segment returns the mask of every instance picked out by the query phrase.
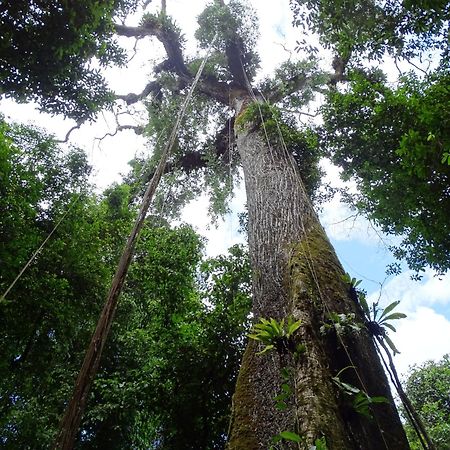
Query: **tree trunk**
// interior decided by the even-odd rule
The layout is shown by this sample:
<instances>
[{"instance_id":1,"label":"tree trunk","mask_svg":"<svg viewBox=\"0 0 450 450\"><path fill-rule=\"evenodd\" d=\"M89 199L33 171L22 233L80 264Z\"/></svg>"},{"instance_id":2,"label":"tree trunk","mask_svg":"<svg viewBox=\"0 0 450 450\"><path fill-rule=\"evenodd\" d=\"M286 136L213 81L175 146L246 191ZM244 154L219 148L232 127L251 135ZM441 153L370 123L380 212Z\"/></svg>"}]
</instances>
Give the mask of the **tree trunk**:
<instances>
[{"instance_id":1,"label":"tree trunk","mask_svg":"<svg viewBox=\"0 0 450 450\"><path fill-rule=\"evenodd\" d=\"M267 449L271 447L273 437L284 431L297 433L303 440L299 443L282 440L283 448L309 449L318 438L325 438L328 449L403 450L409 447L389 389L388 383L370 336L366 330L338 335L332 329L323 336L319 328L328 320L330 312L354 313L358 322L363 323L362 311L349 294L349 286L341 279L344 273L312 207L291 157L286 152L278 139L269 140L261 125L251 122L243 123L243 109L236 120L237 147L242 160L247 194L249 247L253 274L253 312L255 319L271 317L280 320L290 316L303 322L295 338L307 348L299 358L274 351L261 355L256 354L262 349L256 341L250 340L244 355L234 396L228 448L234 450ZM385 396L390 403L374 404L372 408L373 419L360 415L352 407L350 398L342 393L332 379L344 367L339 379L355 386L372 396ZM276 408L274 397L281 393L283 383L291 386L292 394L286 401L288 407L281 411ZM292 370L288 381L282 377L282 368ZM248 104L247 98L241 104Z\"/></svg>"}]
</instances>

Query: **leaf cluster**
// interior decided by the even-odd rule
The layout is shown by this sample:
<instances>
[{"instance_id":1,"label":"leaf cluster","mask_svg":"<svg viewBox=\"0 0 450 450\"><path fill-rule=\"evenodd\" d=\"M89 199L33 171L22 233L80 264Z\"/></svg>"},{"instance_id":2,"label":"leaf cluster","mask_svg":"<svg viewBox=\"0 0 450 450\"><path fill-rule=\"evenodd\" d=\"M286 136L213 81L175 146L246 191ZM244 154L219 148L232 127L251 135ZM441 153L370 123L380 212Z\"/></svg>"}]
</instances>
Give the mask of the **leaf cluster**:
<instances>
[{"instance_id":1,"label":"leaf cluster","mask_svg":"<svg viewBox=\"0 0 450 450\"><path fill-rule=\"evenodd\" d=\"M232 0L226 4L223 1L215 0L208 4L197 20L199 27L195 34L201 48L208 48L216 36L214 47L220 54L225 54L230 44L235 46L239 49L240 55L240 63L251 81L255 74L259 64L259 58L256 52L256 44L259 36L257 15L248 2L235 0ZM227 62L223 59L223 63Z\"/></svg>"},{"instance_id":2,"label":"leaf cluster","mask_svg":"<svg viewBox=\"0 0 450 450\"><path fill-rule=\"evenodd\" d=\"M347 59L352 55L356 61L364 58L380 60L385 53L410 58L422 56L426 52L439 52L444 61L448 56L448 23L450 12L448 3L440 0L432 0L424 2L413 0L403 2L391 1L381 3L373 0L356 1L302 0L291 0L291 4L294 14L294 25L299 26L319 34L320 40L325 47L334 49L342 58Z\"/></svg>"},{"instance_id":3,"label":"leaf cluster","mask_svg":"<svg viewBox=\"0 0 450 450\"><path fill-rule=\"evenodd\" d=\"M436 448L443 449L450 446L450 401L449 396L450 384L450 359L449 355L445 355L440 361L429 361L419 366L413 366L410 371L404 387L407 395L414 407L420 415ZM405 428L412 449L417 450L422 447L416 434L407 421ZM401 413L407 418L404 411Z\"/></svg>"},{"instance_id":4,"label":"leaf cluster","mask_svg":"<svg viewBox=\"0 0 450 450\"><path fill-rule=\"evenodd\" d=\"M288 317L286 322L284 318L279 321L272 318L268 319L260 318L260 321L254 325L252 331L248 336L250 338L260 342L264 345L264 349L257 354L263 354L274 349L280 353L284 353L289 352L294 353L304 351L304 347L300 344L296 345L293 339L293 335L301 327L301 320L295 321L293 317Z\"/></svg>"},{"instance_id":5,"label":"leaf cluster","mask_svg":"<svg viewBox=\"0 0 450 450\"><path fill-rule=\"evenodd\" d=\"M370 409L371 405L379 403L389 403L388 399L384 397L380 396L369 396L366 392L347 382L345 382L340 379L340 375L345 368L338 373L335 377L332 377L332 379L335 384L345 395L351 399L352 405L354 411L363 416L372 420L373 416Z\"/></svg>"},{"instance_id":6,"label":"leaf cluster","mask_svg":"<svg viewBox=\"0 0 450 450\"><path fill-rule=\"evenodd\" d=\"M111 0L100 2L96 1L70 2L62 0L4 0L0 8L0 93L20 101L38 101L41 110L55 114L61 114L77 120L91 120L99 109L112 103L113 97L101 73L90 61L95 58L102 67L110 63L122 64L126 57L114 40L112 18L116 12L137 1L122 2Z\"/></svg>"},{"instance_id":7,"label":"leaf cluster","mask_svg":"<svg viewBox=\"0 0 450 450\"><path fill-rule=\"evenodd\" d=\"M334 162L343 168L343 178L356 180L360 194L348 197L350 202L389 234L402 235L403 243L393 251L396 257L405 258L411 268L420 271L427 265L443 273L450 265L450 246L449 235L445 231L450 200L448 187L450 179L450 166L442 162L443 157L450 145L448 107L450 99L449 90L449 74L445 71L440 71L422 80L412 75L404 77L397 88L391 88L378 73L353 73L347 91L332 93L323 111L325 123L321 141Z\"/></svg>"}]
</instances>

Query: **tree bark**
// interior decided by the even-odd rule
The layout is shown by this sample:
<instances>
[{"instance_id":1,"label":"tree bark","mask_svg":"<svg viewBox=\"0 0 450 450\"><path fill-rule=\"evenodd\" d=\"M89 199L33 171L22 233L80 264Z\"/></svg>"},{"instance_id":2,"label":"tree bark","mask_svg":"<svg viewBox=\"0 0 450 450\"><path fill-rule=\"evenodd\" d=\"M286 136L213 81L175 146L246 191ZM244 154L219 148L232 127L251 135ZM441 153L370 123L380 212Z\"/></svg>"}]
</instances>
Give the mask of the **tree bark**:
<instances>
[{"instance_id":1,"label":"tree bark","mask_svg":"<svg viewBox=\"0 0 450 450\"><path fill-rule=\"evenodd\" d=\"M309 449L318 438L325 437L328 449L403 450L409 447L389 389L388 383L370 336L366 330L341 336L331 331L323 336L319 329L328 319L330 312L355 313L357 322L364 323L362 311L349 295L349 286L341 279L344 272L321 226L303 186L294 162L277 139L270 142L259 124L241 122L242 110L236 120L237 147L242 161L247 195L249 247L253 276L253 312L255 319L272 317L278 320L291 316L303 322L296 339L306 346L306 350L298 359L276 352L256 355L261 348L254 339L250 341L244 355L234 396L228 450L269 449L274 436L284 431L295 432L303 438L301 443L283 441L284 448ZM354 412L349 400L331 380L342 369L349 366L339 377L373 396L385 396L390 404L375 404L372 409L373 420ZM293 392L287 409L280 411L275 408L274 398L281 390L283 367L291 368ZM241 98L239 104L249 104L250 99Z\"/></svg>"}]
</instances>

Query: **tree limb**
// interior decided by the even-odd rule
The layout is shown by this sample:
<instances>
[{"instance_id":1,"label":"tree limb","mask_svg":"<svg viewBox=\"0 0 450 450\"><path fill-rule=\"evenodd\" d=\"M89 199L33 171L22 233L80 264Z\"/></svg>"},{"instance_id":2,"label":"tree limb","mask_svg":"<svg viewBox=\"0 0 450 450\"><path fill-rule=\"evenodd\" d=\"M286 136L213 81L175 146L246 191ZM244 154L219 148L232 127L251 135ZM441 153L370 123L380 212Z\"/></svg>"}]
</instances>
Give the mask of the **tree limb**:
<instances>
[{"instance_id":1,"label":"tree limb","mask_svg":"<svg viewBox=\"0 0 450 450\"><path fill-rule=\"evenodd\" d=\"M115 131L106 133L101 137L96 137L95 140L97 141L101 141L107 137L111 137L116 136L118 132L126 130L133 130L137 135L141 135L144 133L145 127L138 125L118 125L115 130Z\"/></svg>"},{"instance_id":2,"label":"tree limb","mask_svg":"<svg viewBox=\"0 0 450 450\"><path fill-rule=\"evenodd\" d=\"M152 92L156 99L158 99L161 91L161 84L157 81L150 81L139 94L131 93L124 95L116 95L116 99L119 99L124 101L129 105L137 102L147 97Z\"/></svg>"},{"instance_id":3,"label":"tree limb","mask_svg":"<svg viewBox=\"0 0 450 450\"><path fill-rule=\"evenodd\" d=\"M67 143L69 139L71 134L74 130L79 129L84 122L85 121L78 121L76 125L75 125L71 128L69 130L66 134L64 139L62 140L55 140L56 143Z\"/></svg>"},{"instance_id":4,"label":"tree limb","mask_svg":"<svg viewBox=\"0 0 450 450\"><path fill-rule=\"evenodd\" d=\"M189 71L184 62L180 37L177 32L159 21L159 20L151 18L146 21L144 25L137 27L131 27L118 24L114 25L116 34L127 37L136 37L155 36L163 45L167 54L167 58L170 63L171 69L179 75L192 78L192 75Z\"/></svg>"}]
</instances>

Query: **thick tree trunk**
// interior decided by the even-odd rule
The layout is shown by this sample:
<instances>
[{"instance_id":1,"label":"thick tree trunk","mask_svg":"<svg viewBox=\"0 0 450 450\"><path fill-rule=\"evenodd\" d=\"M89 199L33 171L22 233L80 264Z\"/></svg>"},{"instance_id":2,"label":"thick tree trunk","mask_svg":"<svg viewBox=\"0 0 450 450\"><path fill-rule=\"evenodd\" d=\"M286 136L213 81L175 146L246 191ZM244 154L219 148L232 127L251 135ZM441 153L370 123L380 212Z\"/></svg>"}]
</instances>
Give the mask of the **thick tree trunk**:
<instances>
[{"instance_id":1,"label":"thick tree trunk","mask_svg":"<svg viewBox=\"0 0 450 450\"><path fill-rule=\"evenodd\" d=\"M331 312L356 314L357 321L363 322L361 308L349 297L349 287L342 279L343 271L310 203L293 162L280 145L269 144L260 124L244 123L237 118L236 123L237 145L242 161L246 186L249 221L249 244L253 274L254 313L255 319L272 317L278 320L291 316L303 323L297 334L298 340L306 346L306 351L298 358L273 352L260 355L255 354L261 349L255 341L250 341L244 355L234 397L228 449L238 450L269 449L274 436L284 431L294 432L304 439L300 444L283 441L284 448L309 448L317 438L326 437L327 449L401 450L409 447L389 390L388 383L370 337L365 330L340 337L332 331L322 336L319 330ZM331 378L346 366L353 366L341 372L340 379L360 388L372 396L385 396L390 404L375 404L372 409L373 419L357 414L351 406L351 400L341 392ZM289 407L281 411L276 409L274 399L281 391L283 367L291 370L290 384L293 392L287 402Z\"/></svg>"}]
</instances>

